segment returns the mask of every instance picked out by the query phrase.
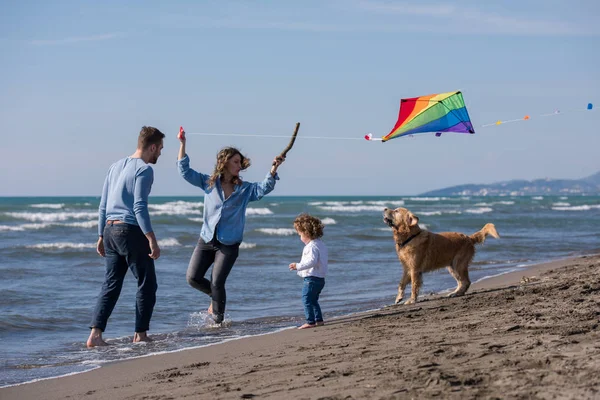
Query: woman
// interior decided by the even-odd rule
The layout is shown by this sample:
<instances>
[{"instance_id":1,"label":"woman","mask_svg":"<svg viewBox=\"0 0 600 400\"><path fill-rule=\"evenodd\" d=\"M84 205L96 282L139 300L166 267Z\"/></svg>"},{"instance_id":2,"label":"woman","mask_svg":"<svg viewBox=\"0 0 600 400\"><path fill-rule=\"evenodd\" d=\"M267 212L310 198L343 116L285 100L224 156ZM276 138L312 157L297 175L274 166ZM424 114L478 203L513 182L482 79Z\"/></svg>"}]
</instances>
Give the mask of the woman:
<instances>
[{"instance_id":1,"label":"woman","mask_svg":"<svg viewBox=\"0 0 600 400\"><path fill-rule=\"evenodd\" d=\"M205 192L204 201L203 224L200 237L192 255L187 272L187 281L193 287L209 295L212 300L208 312L216 323L221 323L224 318L226 299L225 282L238 256L239 246L242 241L245 222L245 213L249 202L259 200L273 190L276 182L279 178L276 173L277 169L285 159L280 157L276 157L269 173L261 183L243 182L239 175L240 171L246 170L250 165L250 160L242 155L237 149L230 147L222 149L218 154L214 171L210 176L197 172L189 167L189 158L185 150L186 140L184 131L179 135L180 147L177 164L179 171L183 178L191 184L199 187ZM214 262L211 281L203 276Z\"/></svg>"}]
</instances>

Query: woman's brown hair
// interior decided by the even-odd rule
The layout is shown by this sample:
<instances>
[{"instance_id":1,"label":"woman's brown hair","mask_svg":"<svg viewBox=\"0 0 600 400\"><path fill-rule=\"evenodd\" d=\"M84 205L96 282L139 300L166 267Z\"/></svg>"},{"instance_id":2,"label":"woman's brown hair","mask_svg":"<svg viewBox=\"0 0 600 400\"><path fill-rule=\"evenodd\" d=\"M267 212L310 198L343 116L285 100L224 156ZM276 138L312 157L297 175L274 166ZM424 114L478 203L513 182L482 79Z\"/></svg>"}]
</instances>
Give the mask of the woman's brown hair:
<instances>
[{"instance_id":1,"label":"woman's brown hair","mask_svg":"<svg viewBox=\"0 0 600 400\"><path fill-rule=\"evenodd\" d=\"M296 217L294 221L294 226L297 231L305 234L312 240L319 238L323 236L323 232L324 226L320 219L304 213Z\"/></svg>"},{"instance_id":2,"label":"woman's brown hair","mask_svg":"<svg viewBox=\"0 0 600 400\"><path fill-rule=\"evenodd\" d=\"M250 159L245 157L239 150L233 147L226 147L221 150L217 155L217 159L214 170L212 174L209 179L209 187L212 187L220 176L222 176L225 171L226 165L229 160L236 155L240 155L241 159L241 169L245 170L250 167L251 163ZM234 185L242 184L242 179L237 175L233 180Z\"/></svg>"}]
</instances>

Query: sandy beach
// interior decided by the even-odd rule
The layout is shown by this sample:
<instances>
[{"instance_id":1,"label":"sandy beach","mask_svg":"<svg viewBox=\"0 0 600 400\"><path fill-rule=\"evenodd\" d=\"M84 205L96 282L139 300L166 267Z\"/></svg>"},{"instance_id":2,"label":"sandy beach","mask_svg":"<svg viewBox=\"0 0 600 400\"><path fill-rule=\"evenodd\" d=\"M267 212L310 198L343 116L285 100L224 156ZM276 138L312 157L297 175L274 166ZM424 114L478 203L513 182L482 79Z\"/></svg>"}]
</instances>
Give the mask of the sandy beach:
<instances>
[{"instance_id":1,"label":"sandy beach","mask_svg":"<svg viewBox=\"0 0 600 400\"><path fill-rule=\"evenodd\" d=\"M447 399L591 399L600 397L600 255L591 255L542 264L474 284L465 297L451 299L439 296L423 297L416 305L406 306L400 305L328 321L325 326L307 330L292 329L268 335L241 339L207 347L113 363L86 373L0 389L0 399L169 399L190 398L213 399L364 399L442 398ZM396 293L390 293L391 303Z\"/></svg>"}]
</instances>

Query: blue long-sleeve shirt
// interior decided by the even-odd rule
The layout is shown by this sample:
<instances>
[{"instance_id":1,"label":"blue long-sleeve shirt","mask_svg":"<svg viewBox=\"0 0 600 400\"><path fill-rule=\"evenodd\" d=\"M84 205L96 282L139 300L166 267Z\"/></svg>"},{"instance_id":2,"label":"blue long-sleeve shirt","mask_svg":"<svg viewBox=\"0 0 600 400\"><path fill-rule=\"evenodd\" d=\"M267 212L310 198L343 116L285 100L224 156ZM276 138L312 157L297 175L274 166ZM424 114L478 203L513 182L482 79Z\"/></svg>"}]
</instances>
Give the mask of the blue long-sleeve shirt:
<instances>
[{"instance_id":1,"label":"blue long-sleeve shirt","mask_svg":"<svg viewBox=\"0 0 600 400\"><path fill-rule=\"evenodd\" d=\"M117 220L140 227L144 234L152 232L152 228L148 208L148 199L154 179L153 169L141 159L128 157L111 164L104 183L99 209L98 234L102 237L107 220Z\"/></svg>"},{"instance_id":2,"label":"blue long-sleeve shirt","mask_svg":"<svg viewBox=\"0 0 600 400\"><path fill-rule=\"evenodd\" d=\"M219 178L212 187L208 186L210 176L197 172L189 167L189 157L187 156L177 161L178 168L182 177L191 184L201 188L205 192L203 218L204 222L201 231L201 237L206 242L210 242L216 233L218 242L228 245L238 244L242 242L245 223L245 215L248 202L259 200L273 190L276 182L279 178L276 173L274 177L269 173L262 182L257 183L245 182L235 186L233 193L225 200Z\"/></svg>"}]
</instances>

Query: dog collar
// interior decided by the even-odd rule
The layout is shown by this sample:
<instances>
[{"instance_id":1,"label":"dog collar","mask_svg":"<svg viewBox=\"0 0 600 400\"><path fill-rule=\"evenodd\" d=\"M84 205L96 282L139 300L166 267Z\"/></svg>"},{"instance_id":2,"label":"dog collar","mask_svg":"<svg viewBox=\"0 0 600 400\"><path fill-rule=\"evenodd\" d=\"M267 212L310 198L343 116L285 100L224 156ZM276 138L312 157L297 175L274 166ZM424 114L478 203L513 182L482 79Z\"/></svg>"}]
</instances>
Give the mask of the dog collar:
<instances>
[{"instance_id":1,"label":"dog collar","mask_svg":"<svg viewBox=\"0 0 600 400\"><path fill-rule=\"evenodd\" d=\"M419 231L419 232L414 235L413 235L406 240L400 244L400 248L404 247L406 245L423 231Z\"/></svg>"}]
</instances>

